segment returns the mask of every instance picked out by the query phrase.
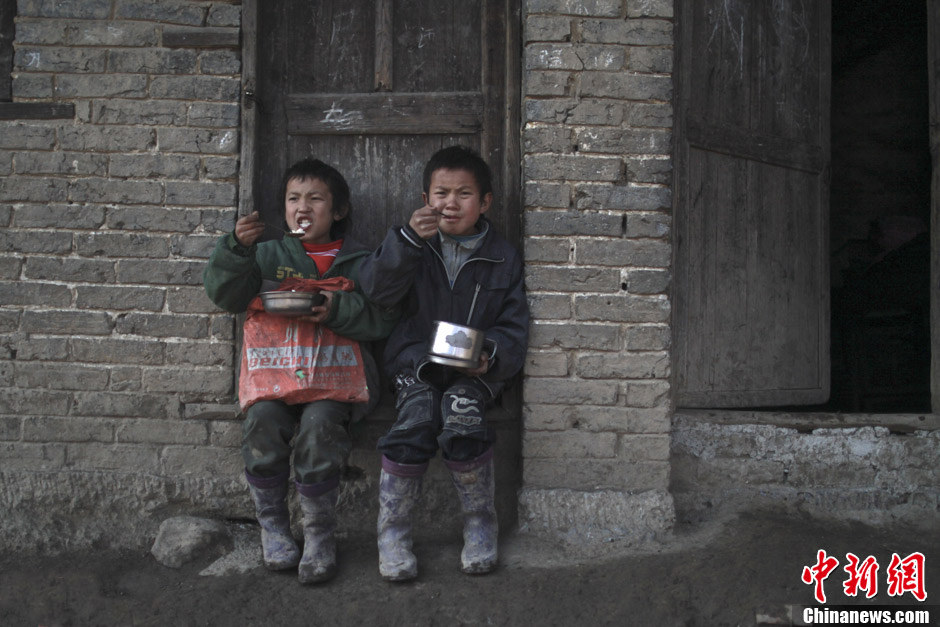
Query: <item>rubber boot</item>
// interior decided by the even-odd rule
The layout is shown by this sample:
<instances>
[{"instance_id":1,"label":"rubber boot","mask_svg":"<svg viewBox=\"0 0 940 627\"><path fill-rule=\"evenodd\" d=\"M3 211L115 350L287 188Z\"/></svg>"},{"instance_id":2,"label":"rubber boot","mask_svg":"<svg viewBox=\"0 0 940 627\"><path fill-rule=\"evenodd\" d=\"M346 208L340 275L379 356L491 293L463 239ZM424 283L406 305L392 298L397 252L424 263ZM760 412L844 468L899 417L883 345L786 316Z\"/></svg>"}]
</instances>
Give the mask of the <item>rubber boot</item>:
<instances>
[{"instance_id":1,"label":"rubber boot","mask_svg":"<svg viewBox=\"0 0 940 627\"><path fill-rule=\"evenodd\" d=\"M256 477L245 472L257 517L261 529L261 539L264 565L271 570L285 570L297 566L301 556L300 551L291 533L289 509L286 501L288 489L288 477L287 473L271 478Z\"/></svg>"},{"instance_id":2,"label":"rubber boot","mask_svg":"<svg viewBox=\"0 0 940 627\"><path fill-rule=\"evenodd\" d=\"M304 547L298 570L298 580L303 584L323 582L333 578L336 573L336 545L334 535L337 523L335 509L339 492L339 479L338 475L332 479L314 484L296 484L303 518Z\"/></svg>"},{"instance_id":3,"label":"rubber boot","mask_svg":"<svg viewBox=\"0 0 940 627\"><path fill-rule=\"evenodd\" d=\"M498 524L494 501L495 497L495 485L493 453L492 448L476 459L466 462L443 461L451 472L452 479L457 491L464 518L463 538L464 544L461 554L461 569L466 574L487 574L497 567L498 551Z\"/></svg>"},{"instance_id":4,"label":"rubber boot","mask_svg":"<svg viewBox=\"0 0 940 627\"><path fill-rule=\"evenodd\" d=\"M420 495L423 476L429 464L398 464L383 456L379 487L379 511L377 527L380 575L386 580L399 582L412 580L417 577L417 560L412 551L412 512Z\"/></svg>"}]
</instances>

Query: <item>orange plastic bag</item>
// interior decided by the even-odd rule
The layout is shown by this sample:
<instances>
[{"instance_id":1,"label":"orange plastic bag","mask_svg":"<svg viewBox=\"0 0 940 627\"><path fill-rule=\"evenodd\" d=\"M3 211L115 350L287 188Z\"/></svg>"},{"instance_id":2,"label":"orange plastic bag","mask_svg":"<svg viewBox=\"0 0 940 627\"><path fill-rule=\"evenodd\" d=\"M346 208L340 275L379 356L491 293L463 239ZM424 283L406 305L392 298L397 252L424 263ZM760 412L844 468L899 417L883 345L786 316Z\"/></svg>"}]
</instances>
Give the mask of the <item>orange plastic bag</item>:
<instances>
[{"instance_id":1,"label":"orange plastic bag","mask_svg":"<svg viewBox=\"0 0 940 627\"><path fill-rule=\"evenodd\" d=\"M336 334L323 325L265 312L259 296L249 304L244 325L242 354L239 384L239 403L242 411L261 400L281 400L290 405L328 399L351 403L366 403L369 398L361 351L358 342ZM324 280L300 279L287 279L280 285L280 290L312 291L316 289L352 291L354 283L343 276Z\"/></svg>"}]
</instances>

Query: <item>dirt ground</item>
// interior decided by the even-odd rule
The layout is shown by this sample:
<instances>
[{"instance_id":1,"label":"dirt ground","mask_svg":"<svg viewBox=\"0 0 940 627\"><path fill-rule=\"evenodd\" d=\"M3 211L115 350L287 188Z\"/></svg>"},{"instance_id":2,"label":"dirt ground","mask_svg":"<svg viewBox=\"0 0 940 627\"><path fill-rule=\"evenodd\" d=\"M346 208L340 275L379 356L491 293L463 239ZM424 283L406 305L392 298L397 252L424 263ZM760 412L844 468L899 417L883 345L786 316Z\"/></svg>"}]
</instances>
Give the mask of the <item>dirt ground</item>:
<instances>
[{"instance_id":1,"label":"dirt ground","mask_svg":"<svg viewBox=\"0 0 940 627\"><path fill-rule=\"evenodd\" d=\"M54 558L23 555L0 555L0 626L136 625L639 625L741 625L772 624L770 618L785 618L788 606L814 605L812 586L801 583L802 568L814 564L819 548L841 561L824 585L829 604L899 604L924 608L933 604L932 620L940 619L940 530L876 529L857 524L831 523L775 512L751 512L721 523L677 528L669 541L643 550L610 544L606 557L581 563L564 556L557 543L545 543L526 536L508 536L502 541L501 568L489 576L469 577L458 572L459 539L416 544L421 572L417 582L393 585L380 580L372 538L344 538L340 543L340 571L335 580L320 586L300 586L294 573L270 573L259 566L242 573L219 576L200 575L212 558L173 570L158 564L148 552L70 554ZM925 554L927 602L920 604L908 592L899 598L887 595L886 572L892 552L904 557L916 551ZM870 601L843 596L845 553L878 559L878 594Z\"/></svg>"}]
</instances>

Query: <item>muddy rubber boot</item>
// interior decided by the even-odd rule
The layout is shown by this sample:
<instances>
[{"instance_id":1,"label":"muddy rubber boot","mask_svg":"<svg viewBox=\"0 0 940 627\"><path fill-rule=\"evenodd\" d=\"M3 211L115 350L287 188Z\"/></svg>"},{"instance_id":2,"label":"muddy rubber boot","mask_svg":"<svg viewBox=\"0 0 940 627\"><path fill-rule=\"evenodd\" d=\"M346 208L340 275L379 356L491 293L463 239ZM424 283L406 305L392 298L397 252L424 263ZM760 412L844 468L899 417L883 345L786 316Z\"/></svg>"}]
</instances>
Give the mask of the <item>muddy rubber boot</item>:
<instances>
[{"instance_id":1,"label":"muddy rubber boot","mask_svg":"<svg viewBox=\"0 0 940 627\"><path fill-rule=\"evenodd\" d=\"M399 582L412 580L417 577L417 562L412 550L412 512L420 495L423 476L429 464L398 464L383 456L379 487L379 511L377 528L380 574L385 580Z\"/></svg>"},{"instance_id":2,"label":"muddy rubber boot","mask_svg":"<svg viewBox=\"0 0 940 627\"><path fill-rule=\"evenodd\" d=\"M261 529L261 538L264 566L271 570L285 570L297 566L301 556L299 548L291 533L289 511L286 499L288 491L288 475L285 474L270 478L256 477L245 472L257 517Z\"/></svg>"},{"instance_id":3,"label":"muddy rubber boot","mask_svg":"<svg viewBox=\"0 0 940 627\"><path fill-rule=\"evenodd\" d=\"M443 461L451 472L452 479L457 491L464 518L463 538L464 544L461 555L461 570L468 574L487 574L497 567L498 553L498 524L494 501L495 497L495 478L493 456L492 448L476 459L466 462Z\"/></svg>"},{"instance_id":4,"label":"muddy rubber boot","mask_svg":"<svg viewBox=\"0 0 940 627\"><path fill-rule=\"evenodd\" d=\"M334 577L337 569L335 540L336 518L335 508L339 492L339 475L334 478L317 484L296 484L303 518L304 547L298 570L298 578L301 584L324 582Z\"/></svg>"}]
</instances>

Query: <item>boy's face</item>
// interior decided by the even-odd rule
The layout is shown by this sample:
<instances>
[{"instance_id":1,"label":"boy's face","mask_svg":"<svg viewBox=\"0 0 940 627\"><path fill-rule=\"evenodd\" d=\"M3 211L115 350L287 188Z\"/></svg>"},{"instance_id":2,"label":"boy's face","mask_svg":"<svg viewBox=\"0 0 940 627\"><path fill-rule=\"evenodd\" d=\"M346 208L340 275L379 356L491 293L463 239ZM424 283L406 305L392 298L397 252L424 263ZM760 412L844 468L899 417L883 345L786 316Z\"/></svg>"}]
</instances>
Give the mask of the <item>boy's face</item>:
<instances>
[{"instance_id":1,"label":"boy's face","mask_svg":"<svg viewBox=\"0 0 940 627\"><path fill-rule=\"evenodd\" d=\"M296 178L288 180L285 197L285 218L290 230L303 229L305 234L299 238L302 242L321 244L331 242L330 229L334 221L342 219L343 215L334 212L332 194L326 183L319 179L313 178L300 179Z\"/></svg>"},{"instance_id":2,"label":"boy's face","mask_svg":"<svg viewBox=\"0 0 940 627\"><path fill-rule=\"evenodd\" d=\"M492 199L491 192L481 197L479 186L473 174L466 170L441 169L434 171L431 176L428 192L422 194L424 202L441 213L439 228L443 233L454 236L470 235L476 233L476 224L480 216L489 209Z\"/></svg>"}]
</instances>

